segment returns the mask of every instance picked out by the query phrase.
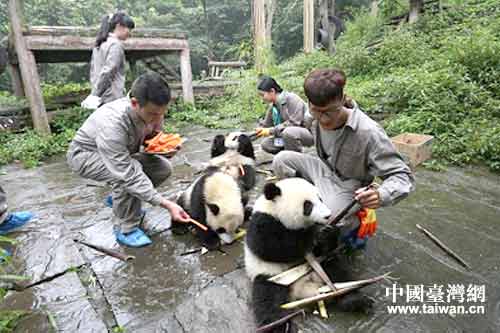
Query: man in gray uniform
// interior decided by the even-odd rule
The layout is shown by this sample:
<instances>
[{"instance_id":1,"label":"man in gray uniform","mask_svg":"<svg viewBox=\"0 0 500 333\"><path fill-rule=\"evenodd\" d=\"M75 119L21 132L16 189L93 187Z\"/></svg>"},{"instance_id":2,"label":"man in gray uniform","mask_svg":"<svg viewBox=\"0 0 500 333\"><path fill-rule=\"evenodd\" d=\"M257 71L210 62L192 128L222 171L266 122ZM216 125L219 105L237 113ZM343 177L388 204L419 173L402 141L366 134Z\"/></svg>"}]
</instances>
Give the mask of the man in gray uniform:
<instances>
[{"instance_id":1,"label":"man in gray uniform","mask_svg":"<svg viewBox=\"0 0 500 333\"><path fill-rule=\"evenodd\" d=\"M310 103L309 108L310 114L315 120L315 144L318 156L285 151L280 153L274 158L273 167L276 175L281 178L298 176L306 179L318 187L322 198L335 215L348 205L355 196L361 207L374 209L394 204L408 195L414 188L414 178L409 168L405 163L382 128L359 108L354 101L347 101L343 91L346 80L345 74L339 70L322 69L311 72L305 80L304 89ZM354 237L359 225L359 218L351 213L344 221L344 225L341 229L341 236L345 242L356 243ZM373 181L375 177L380 177L384 182L377 188L367 188ZM352 210L358 211L359 206Z\"/></svg>"},{"instance_id":2,"label":"man in gray uniform","mask_svg":"<svg viewBox=\"0 0 500 333\"><path fill-rule=\"evenodd\" d=\"M143 246L152 243L141 228L144 217L141 207L142 201L168 209L173 220L180 222L188 222L190 217L181 207L163 197L154 188L162 183L171 173L171 166L168 160L162 156L140 153L140 148L146 138L154 134L154 127L163 120L170 97L169 87L157 73L147 73L139 77L132 86L130 97L126 97L104 105L91 114L76 134L69 148L67 155L68 163L72 170L83 177L108 183L112 188L113 210L115 222L115 233L119 243L133 247Z\"/></svg>"}]
</instances>

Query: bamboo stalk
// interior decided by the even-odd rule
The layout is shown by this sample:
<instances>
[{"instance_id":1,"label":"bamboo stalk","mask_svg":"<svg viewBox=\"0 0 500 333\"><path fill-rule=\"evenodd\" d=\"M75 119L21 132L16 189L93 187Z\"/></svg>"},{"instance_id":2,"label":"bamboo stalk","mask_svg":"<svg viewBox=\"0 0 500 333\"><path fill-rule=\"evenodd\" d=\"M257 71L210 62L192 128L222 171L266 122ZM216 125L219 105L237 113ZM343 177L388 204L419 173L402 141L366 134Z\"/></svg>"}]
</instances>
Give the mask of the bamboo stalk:
<instances>
[{"instance_id":1,"label":"bamboo stalk","mask_svg":"<svg viewBox=\"0 0 500 333\"><path fill-rule=\"evenodd\" d=\"M322 267L320 263L315 257L312 253L308 253L304 256L306 260L313 269L328 286L334 291L337 289Z\"/></svg>"},{"instance_id":2,"label":"bamboo stalk","mask_svg":"<svg viewBox=\"0 0 500 333\"><path fill-rule=\"evenodd\" d=\"M416 228L420 230L449 255L459 262L461 265L468 269L471 269L470 265L463 259L457 254L442 242L435 236L429 231L418 224L416 224Z\"/></svg>"},{"instance_id":3,"label":"bamboo stalk","mask_svg":"<svg viewBox=\"0 0 500 333\"><path fill-rule=\"evenodd\" d=\"M302 314L305 318L305 311L303 310L299 310L283 317L278 320L266 325L259 327L256 331L257 333L261 333L269 331L276 327L281 325L285 323L294 317L300 314Z\"/></svg>"},{"instance_id":4,"label":"bamboo stalk","mask_svg":"<svg viewBox=\"0 0 500 333\"><path fill-rule=\"evenodd\" d=\"M135 259L135 257L130 255L125 254L118 251L113 250L105 248L104 247L88 243L84 241L76 239L74 239L74 241L81 244L112 257L116 258L125 262Z\"/></svg>"},{"instance_id":5,"label":"bamboo stalk","mask_svg":"<svg viewBox=\"0 0 500 333\"><path fill-rule=\"evenodd\" d=\"M256 169L256 173L264 174L264 175L268 176L272 176L274 175L271 171L260 169Z\"/></svg>"},{"instance_id":6,"label":"bamboo stalk","mask_svg":"<svg viewBox=\"0 0 500 333\"><path fill-rule=\"evenodd\" d=\"M289 310L293 309L306 306L310 304L319 302L320 301L326 300L340 296L361 288L368 285L373 284L387 277L390 273L386 273L386 274L369 279L360 281L358 284L352 286L327 293L321 294L311 297L296 301L291 302L281 305L282 310L283 309Z\"/></svg>"}]
</instances>

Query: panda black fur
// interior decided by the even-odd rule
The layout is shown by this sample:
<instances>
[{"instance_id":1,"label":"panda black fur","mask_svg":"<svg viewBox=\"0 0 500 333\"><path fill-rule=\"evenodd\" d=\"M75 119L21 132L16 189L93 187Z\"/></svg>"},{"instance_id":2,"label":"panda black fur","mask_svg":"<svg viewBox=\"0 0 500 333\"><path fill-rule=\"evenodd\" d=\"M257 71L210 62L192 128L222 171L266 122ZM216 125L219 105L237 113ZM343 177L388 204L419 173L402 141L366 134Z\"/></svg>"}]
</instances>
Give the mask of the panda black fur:
<instances>
[{"instance_id":1,"label":"panda black fur","mask_svg":"<svg viewBox=\"0 0 500 333\"><path fill-rule=\"evenodd\" d=\"M284 286L268 281L268 278L283 272L296 265L303 262L306 253L313 251L313 247L316 243L316 229L315 224L326 224L332 212L322 203L317 188L303 179L297 178L290 178L275 183L269 183L265 185L263 194L256 201L247 232L245 247L245 265L247 274L252 281L252 306L257 324L261 326L279 319L286 315L288 311L280 309L280 305L295 299L300 299L316 295L318 288L325 285L316 273L311 273L301 278L289 286ZM363 310L371 305L371 300L363 295L354 293L344 296L338 303L340 310L352 311ZM335 282L347 281L352 280L340 262L334 261L334 267L323 267ZM289 332L292 325L288 323L277 328L274 332Z\"/></svg>"},{"instance_id":2,"label":"panda black fur","mask_svg":"<svg viewBox=\"0 0 500 333\"><path fill-rule=\"evenodd\" d=\"M249 136L240 132L233 132L226 136L222 135L218 135L214 137L211 148L211 159L209 163L212 166L220 167L226 172L231 175L240 182L242 188L245 192L249 191L255 186L256 180L255 156L253 146ZM240 171L242 168L243 172Z\"/></svg>"},{"instance_id":3,"label":"panda black fur","mask_svg":"<svg viewBox=\"0 0 500 333\"><path fill-rule=\"evenodd\" d=\"M215 167L211 167L206 170L204 174L195 180L180 196L177 203L184 208L193 219L209 227L209 231L204 231L196 227L196 234L205 247L212 249L217 248L220 244L220 237L226 242L230 242L238 228L244 223L244 209L242 196L240 187L234 178ZM173 222L174 226L182 228L184 224Z\"/></svg>"}]
</instances>

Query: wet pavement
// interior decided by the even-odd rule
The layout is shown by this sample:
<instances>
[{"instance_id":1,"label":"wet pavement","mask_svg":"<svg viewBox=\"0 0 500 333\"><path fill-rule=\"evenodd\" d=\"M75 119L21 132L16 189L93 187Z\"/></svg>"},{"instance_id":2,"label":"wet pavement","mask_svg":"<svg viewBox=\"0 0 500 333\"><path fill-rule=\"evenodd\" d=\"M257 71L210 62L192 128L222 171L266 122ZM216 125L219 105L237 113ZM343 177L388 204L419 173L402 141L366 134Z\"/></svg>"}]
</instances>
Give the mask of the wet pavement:
<instances>
[{"instance_id":1,"label":"wet pavement","mask_svg":"<svg viewBox=\"0 0 500 333\"><path fill-rule=\"evenodd\" d=\"M191 235L174 235L169 231L170 219L166 210L146 206L155 233L153 245L140 249L123 249L116 243L112 234L111 209L104 206L104 199L109 191L108 187L78 177L70 172L60 156L35 169L26 170L15 164L0 168L0 182L9 195L9 203L12 210L31 210L38 218L12 236L17 239L11 273L28 275L30 287L22 291L10 291L0 308L28 310L32 313L21 321L16 332L112 332L117 325L129 332L251 332L255 330L249 304L249 283L243 268L243 254L241 242L223 248L222 252L184 254L200 246ZM485 286L485 302L450 300L442 305L482 305L486 314L389 314L387 306L393 305L392 296L385 293L394 283L387 280L364 290L376 300L374 313L368 315L339 313L330 308L328 320L310 313L303 319L295 319L302 332L500 332L500 177L477 168L453 169L439 173L420 169L416 172L418 189L410 198L394 207L378 210L380 226L376 237L370 241L366 250L352 259L353 268L362 279L391 271L399 287L423 285L426 291L431 285L443 286L444 293L448 284ZM180 154L173 158L174 175L159 188L166 197L173 197L195 177L195 172L209 157L209 139L221 131L195 127L189 131L189 140ZM463 257L472 267L471 271L464 269L415 228L416 222L427 228ZM135 260L126 263L75 243L75 238L135 255ZM418 302L406 303L406 295L397 297L396 305L423 305ZM257 150L258 161L269 160L270 156ZM265 176L258 175L259 185L263 185Z\"/></svg>"}]
</instances>

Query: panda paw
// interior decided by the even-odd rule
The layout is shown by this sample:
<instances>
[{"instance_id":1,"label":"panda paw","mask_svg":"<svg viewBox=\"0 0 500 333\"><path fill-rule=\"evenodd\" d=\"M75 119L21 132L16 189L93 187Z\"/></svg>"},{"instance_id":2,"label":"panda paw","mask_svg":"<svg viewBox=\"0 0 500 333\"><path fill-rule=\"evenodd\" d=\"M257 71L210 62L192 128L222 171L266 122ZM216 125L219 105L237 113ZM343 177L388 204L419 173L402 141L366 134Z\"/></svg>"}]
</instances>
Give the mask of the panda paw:
<instances>
[{"instance_id":1,"label":"panda paw","mask_svg":"<svg viewBox=\"0 0 500 333\"><path fill-rule=\"evenodd\" d=\"M359 291L355 291L344 296L338 300L336 305L339 310L345 312L359 312L369 314L373 312L374 302L373 298L370 297Z\"/></svg>"},{"instance_id":2,"label":"panda paw","mask_svg":"<svg viewBox=\"0 0 500 333\"><path fill-rule=\"evenodd\" d=\"M219 240L218 236L212 237L214 236L210 236L206 237L200 237L201 242L203 247L207 248L210 251L218 250L220 248L221 244L220 239Z\"/></svg>"},{"instance_id":3,"label":"panda paw","mask_svg":"<svg viewBox=\"0 0 500 333\"><path fill-rule=\"evenodd\" d=\"M326 226L316 231L316 234L313 247L313 254L318 257L327 254L333 250L337 248L339 241L340 229L336 227Z\"/></svg>"},{"instance_id":4,"label":"panda paw","mask_svg":"<svg viewBox=\"0 0 500 333\"><path fill-rule=\"evenodd\" d=\"M171 230L174 235L183 235L189 232L189 226L185 223L180 223L172 221Z\"/></svg>"}]
</instances>

